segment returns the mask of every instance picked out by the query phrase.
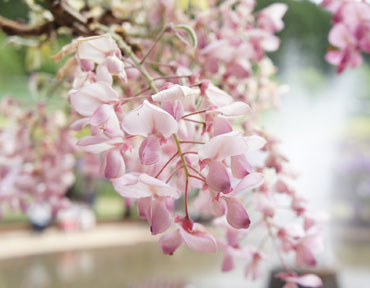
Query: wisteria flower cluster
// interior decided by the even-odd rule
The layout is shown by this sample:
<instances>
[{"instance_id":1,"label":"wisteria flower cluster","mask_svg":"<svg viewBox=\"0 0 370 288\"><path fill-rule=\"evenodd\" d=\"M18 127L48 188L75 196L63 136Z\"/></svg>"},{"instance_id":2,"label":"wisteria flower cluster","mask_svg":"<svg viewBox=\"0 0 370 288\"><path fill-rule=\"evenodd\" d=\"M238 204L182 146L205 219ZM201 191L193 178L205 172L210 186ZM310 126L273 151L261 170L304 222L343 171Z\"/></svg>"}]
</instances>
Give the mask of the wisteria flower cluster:
<instances>
[{"instance_id":1,"label":"wisteria flower cluster","mask_svg":"<svg viewBox=\"0 0 370 288\"><path fill-rule=\"evenodd\" d=\"M329 43L334 46L335 50L329 51L326 55L326 60L331 64L337 66L337 72L340 73L349 67L358 67L363 61L362 53L370 53L370 5L367 1L343 0L323 0L322 5L333 14L332 23L333 21L333 26L329 34Z\"/></svg>"},{"instance_id":2,"label":"wisteria flower cluster","mask_svg":"<svg viewBox=\"0 0 370 288\"><path fill-rule=\"evenodd\" d=\"M35 110L22 109L21 104L14 100L6 98L1 101L0 118L0 202L0 212L8 206L11 210L20 209L25 212L30 203L46 202L51 205L54 216L59 210L68 206L68 201L64 196L75 180L74 170L77 148L74 144L75 140L68 128L64 112L59 110L53 113L47 110L44 104L39 104Z\"/></svg>"},{"instance_id":3,"label":"wisteria flower cluster","mask_svg":"<svg viewBox=\"0 0 370 288\"><path fill-rule=\"evenodd\" d=\"M100 170L122 197L136 203L140 217L147 221L152 235L160 235L159 242L164 254L173 255L181 245L202 253L223 253L222 271L232 271L236 259L245 260L245 276L255 279L261 275L261 263L268 257L264 252L266 240L271 239L286 272L276 275L286 282L285 288L298 286L319 287L322 283L319 277L312 274L299 276L288 267L285 256L292 253L298 266L316 266L316 255L321 249L321 223L324 217L309 210L307 200L294 189L294 175L285 156L279 151L279 141L257 124L260 110L278 107L280 96L286 89L271 79L277 71L266 53L277 50L281 41L275 34L284 28L283 17L287 9L285 4L276 3L255 13L255 0L200 1L201 5L180 6L170 0L163 0L144 4L138 0L134 5L128 1L113 1L110 13L93 6L65 16L64 6L49 5L56 22L51 27L66 27L78 36L52 59L58 61L71 55L57 75L58 79L67 79L69 84L68 99L79 118L70 125L71 130L89 129L89 135L78 139L77 144L80 150L100 155ZM347 46L337 45L341 50L336 52L348 66L347 53L359 53L368 43L364 46L350 46L350 52L344 52ZM58 170L63 168L62 153L44 156L48 149L44 149L39 161L59 161ZM262 231L260 244L255 246L244 240L256 229ZM224 231L223 235L205 226L205 219ZM65 140L63 146L53 142L54 148L69 152ZM71 181L56 184L64 192ZM51 169L42 169L41 177L48 178ZM18 145L27 145L26 141L16 141ZM47 123L45 129L56 132ZM58 181L62 180L62 172L58 171ZM6 156L19 155L14 150ZM12 176L5 183L14 183ZM337 21L345 23L344 17ZM4 175L13 175L7 171Z\"/></svg>"},{"instance_id":4,"label":"wisteria flower cluster","mask_svg":"<svg viewBox=\"0 0 370 288\"><path fill-rule=\"evenodd\" d=\"M77 39L65 47L55 59L74 53L62 70L72 73L73 84L68 96L73 108L82 117L72 125L72 129L90 128L91 135L82 138L76 143L82 150L103 155L101 166L106 178L110 179L116 191L123 197L136 200L140 217L148 221L152 235L162 234L158 241L164 253L172 255L183 244L196 251L207 253L223 252L225 256L222 269L229 272L234 266L234 257L247 260L246 275L255 279L260 275L259 266L266 257L262 251L262 247L242 246L241 240L247 235L251 225L264 230L278 245L278 253L295 252L298 265L313 266L317 263L314 254L320 246L320 231L317 220L309 215L305 202L288 183L291 176L285 165L288 160L278 151L277 141L256 125L255 114L259 107L246 104L254 101L239 96L248 90L248 79L254 76L249 66L266 60L264 41L278 43L273 33L282 28L281 18L286 8L278 6L267 8L258 14L257 28L250 28L251 36L243 39L244 30L237 25L228 27L235 37L218 34L222 39L207 40L195 35L203 33L204 25L194 31L190 28L191 20L185 25L165 24L163 29L151 44L144 42L148 53L136 55L126 43L114 32L108 29L106 34ZM300 230L286 227L275 219L278 213L275 195L290 199L290 206L286 207L303 223ZM314 287L321 285L321 280L315 275L298 276L284 263L287 273L279 276L288 282L291 288L296 283L305 283ZM200 214L213 216L215 225L224 228L226 232L226 240L218 239L196 220ZM184 30L193 38L204 42L195 51L183 54L177 47L187 40ZM250 3L241 2L237 9L223 9L237 13L232 17L238 23L238 17L252 17ZM247 197L253 200L254 208L261 216L259 221L251 219L245 205ZM244 55L244 48L251 52L250 57L241 62L237 59ZM279 19L273 18L269 12L274 9L281 11ZM168 47L160 44L166 33L170 36ZM262 159L259 164L252 164L254 155L260 155ZM221 57L226 51L233 51L228 59ZM238 85L231 89L231 96L226 90L239 80ZM183 203L183 212L178 212L179 203ZM185 13L181 19L187 20Z\"/></svg>"}]
</instances>

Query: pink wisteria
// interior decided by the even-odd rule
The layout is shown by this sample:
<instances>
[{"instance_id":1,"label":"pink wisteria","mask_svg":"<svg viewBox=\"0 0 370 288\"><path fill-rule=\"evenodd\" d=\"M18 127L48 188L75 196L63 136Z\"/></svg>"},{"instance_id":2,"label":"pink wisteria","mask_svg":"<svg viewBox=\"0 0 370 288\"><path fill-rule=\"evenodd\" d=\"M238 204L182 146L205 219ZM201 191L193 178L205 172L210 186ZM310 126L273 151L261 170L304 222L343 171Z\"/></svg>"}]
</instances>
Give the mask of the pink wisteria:
<instances>
[{"instance_id":1,"label":"pink wisteria","mask_svg":"<svg viewBox=\"0 0 370 288\"><path fill-rule=\"evenodd\" d=\"M74 169L76 161L77 148L74 144L74 138L68 129L67 120L64 113L59 110L52 114L47 111L45 104L39 104L34 111L23 109L22 105L16 101L5 97L1 102L0 114L2 123L0 129L0 213L9 209L14 210L20 209L25 213L31 203L49 203L55 216L58 210L67 208L69 202L64 196L75 181Z\"/></svg>"},{"instance_id":2,"label":"pink wisteria","mask_svg":"<svg viewBox=\"0 0 370 288\"><path fill-rule=\"evenodd\" d=\"M279 148L279 141L258 124L259 115L262 110L279 107L280 96L287 90L272 79L277 70L266 53L279 49L280 41L276 34L284 28L283 17L287 10L286 4L277 3L255 12L255 1L216 1L210 0L206 7L184 10L172 1L159 1L160 5L133 5L129 7L123 2L115 1L112 17L116 17L114 11L129 11L133 20L120 25L93 24L86 28L89 33L82 33L52 58L56 61L69 57L58 72L57 79L65 79L68 89L65 94L74 112L66 114L71 118L70 132L46 123L42 128L47 140L51 130L58 135L51 143L59 153L43 155L49 150L43 148L40 159L32 159L32 182L41 175L43 180L42 185L30 184L34 187L41 187L44 199L49 194L63 196L74 180L69 178L74 162L68 162L70 154L69 139L83 152L96 154L96 158L87 155L85 171L88 175L97 175L97 169L110 181L116 192L137 207L138 215L148 223L150 233L158 236L160 246L164 254L173 255L182 245L202 253L223 253L222 271L231 271L238 260L245 261L245 277L257 279L263 271L262 266L268 258L266 243L271 242L286 272L276 276L286 281L286 288L300 285L319 287L322 280L311 274L300 276L295 274L286 259L288 255L293 256L298 266L315 266L322 246L321 225L325 217L317 217L310 209L307 201L294 187L295 176L289 165L289 161ZM335 55L340 58L342 70L357 57L360 50L367 51L368 42L362 33L365 16L345 20L336 9L338 24L344 25L348 20L359 42L349 46L335 40L340 49ZM20 178L17 164L6 168L0 162L0 175L8 187ZM20 146L19 151L28 151L29 135L26 141L20 141L23 132L19 124L16 130L10 128L0 132L10 134ZM7 146L5 157L10 159L18 154ZM247 240L251 234L262 237L255 242ZM78 140L73 138L82 128L85 133L81 133ZM9 197L0 192L0 201ZM45 168L36 170L34 162ZM28 170L29 165L22 165L22 169ZM351 53L350 61L344 53ZM338 29L333 39L342 32ZM281 215L289 219L283 222ZM57 186L61 191L52 191ZM23 203L19 196L17 202Z\"/></svg>"},{"instance_id":3,"label":"pink wisteria","mask_svg":"<svg viewBox=\"0 0 370 288\"><path fill-rule=\"evenodd\" d=\"M287 167L288 159L278 151L278 142L257 125L258 110L277 106L279 94L284 90L269 78L276 71L265 53L277 49L280 41L274 34L284 28L282 18L287 8L284 4L275 4L253 15L254 1L242 1L232 9L233 1L226 1L218 8L211 6L206 12L193 17L176 9L167 2L161 4L168 21L176 21L179 16L185 25L165 24L153 41L142 41L143 46L147 52L135 54L127 44L108 28L103 35L76 39L62 50L56 59L73 54L62 70L73 80L68 96L72 106L82 117L72 124L74 130L90 127L90 135L80 138L77 144L82 150L103 155L101 169L120 195L137 203L138 215L148 222L152 235L160 234L159 242L164 254L173 255L182 244L198 252L224 254L223 271L233 270L235 259L244 259L246 263L245 275L255 279L259 277L261 264L267 257L263 251L265 240L257 247L240 243L253 229L261 229L277 246L278 254L295 252L297 265L312 266L316 264L315 253L319 251L320 235L316 220L306 227L299 226L307 217L308 210L304 198L296 192L291 183L294 177ZM300 228L296 233L277 218L280 197L292 203L283 210L288 209ZM203 216L213 217L215 226L225 228L226 241L200 222ZM290 286L300 281L283 261L289 277L284 278ZM199 46L189 48L186 53L176 47L190 44L189 38ZM311 282L312 287L317 287L319 281ZM147 12L151 15L160 12L156 10ZM252 66L260 66L256 74ZM167 45L161 43L165 36Z\"/></svg>"},{"instance_id":4,"label":"pink wisteria","mask_svg":"<svg viewBox=\"0 0 370 288\"><path fill-rule=\"evenodd\" d=\"M326 54L326 60L331 64L337 66L337 72L340 73L349 67L355 68L362 64L363 60L362 53L370 53L370 5L367 1L344 0L323 0L322 5L333 14L332 23L333 21L333 26L329 34L329 41L335 48Z\"/></svg>"}]
</instances>

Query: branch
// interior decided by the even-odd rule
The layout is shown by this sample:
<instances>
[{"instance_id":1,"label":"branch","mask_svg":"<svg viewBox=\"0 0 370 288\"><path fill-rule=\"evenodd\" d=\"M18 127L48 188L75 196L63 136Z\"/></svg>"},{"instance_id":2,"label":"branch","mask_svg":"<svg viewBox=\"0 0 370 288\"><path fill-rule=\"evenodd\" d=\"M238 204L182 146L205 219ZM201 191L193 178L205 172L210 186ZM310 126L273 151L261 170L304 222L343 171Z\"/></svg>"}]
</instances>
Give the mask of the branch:
<instances>
[{"instance_id":1,"label":"branch","mask_svg":"<svg viewBox=\"0 0 370 288\"><path fill-rule=\"evenodd\" d=\"M38 26L32 26L14 21L1 16L0 17L0 27L5 33L9 35L30 36L39 36L43 34L48 34L52 31L54 23L51 21Z\"/></svg>"},{"instance_id":2,"label":"branch","mask_svg":"<svg viewBox=\"0 0 370 288\"><path fill-rule=\"evenodd\" d=\"M88 27L88 19L76 10L67 4L66 0L46 0L47 5L49 10L52 14L56 23L61 27L67 27L72 28L73 32L79 35L89 35L92 33Z\"/></svg>"}]
</instances>

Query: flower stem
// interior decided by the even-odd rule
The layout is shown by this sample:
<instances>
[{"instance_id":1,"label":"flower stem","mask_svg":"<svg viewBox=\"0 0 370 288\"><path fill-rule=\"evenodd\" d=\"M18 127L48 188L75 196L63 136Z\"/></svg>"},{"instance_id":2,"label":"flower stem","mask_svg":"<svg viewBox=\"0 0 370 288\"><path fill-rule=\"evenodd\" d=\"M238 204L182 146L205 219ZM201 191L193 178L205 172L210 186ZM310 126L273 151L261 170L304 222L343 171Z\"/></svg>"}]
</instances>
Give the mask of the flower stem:
<instances>
[{"instance_id":1,"label":"flower stem","mask_svg":"<svg viewBox=\"0 0 370 288\"><path fill-rule=\"evenodd\" d=\"M189 216L187 204L188 182L190 173L189 175L188 167L184 155L184 154L182 151L180 143L182 143L181 142L176 134L173 134L174 139L176 143L177 148L181 158L182 163L184 167L185 175L186 188L185 189L185 210L186 218L190 220Z\"/></svg>"},{"instance_id":2,"label":"flower stem","mask_svg":"<svg viewBox=\"0 0 370 288\"><path fill-rule=\"evenodd\" d=\"M268 235L269 235L272 241L279 258L282 265L287 272L289 273L293 272L291 270L286 263L281 251L276 242L276 238L273 233L272 229L271 224L266 218L265 216L264 218L263 218L266 225L268 231Z\"/></svg>"},{"instance_id":3,"label":"flower stem","mask_svg":"<svg viewBox=\"0 0 370 288\"><path fill-rule=\"evenodd\" d=\"M167 166L178 154L178 153L177 151L174 155L169 158L169 159L160 170L155 177L156 178L158 178L163 171Z\"/></svg>"},{"instance_id":4,"label":"flower stem","mask_svg":"<svg viewBox=\"0 0 370 288\"><path fill-rule=\"evenodd\" d=\"M157 43L158 43L165 33L171 30L171 24L167 25L166 25L158 35L155 40L154 42L150 48L147 52L143 57L140 62L140 65L142 65L153 50Z\"/></svg>"},{"instance_id":5,"label":"flower stem","mask_svg":"<svg viewBox=\"0 0 370 288\"><path fill-rule=\"evenodd\" d=\"M180 144L205 144L205 142L195 141L188 141L184 140L186 141L180 141Z\"/></svg>"},{"instance_id":6,"label":"flower stem","mask_svg":"<svg viewBox=\"0 0 370 288\"><path fill-rule=\"evenodd\" d=\"M178 171L179 171L185 167L183 165L174 170L166 181L167 184L170 180L171 180L174 175L178 173Z\"/></svg>"},{"instance_id":7,"label":"flower stem","mask_svg":"<svg viewBox=\"0 0 370 288\"><path fill-rule=\"evenodd\" d=\"M197 111L187 114L181 117L184 118L194 115L204 113L210 110L207 109L202 110L198 111Z\"/></svg>"}]
</instances>

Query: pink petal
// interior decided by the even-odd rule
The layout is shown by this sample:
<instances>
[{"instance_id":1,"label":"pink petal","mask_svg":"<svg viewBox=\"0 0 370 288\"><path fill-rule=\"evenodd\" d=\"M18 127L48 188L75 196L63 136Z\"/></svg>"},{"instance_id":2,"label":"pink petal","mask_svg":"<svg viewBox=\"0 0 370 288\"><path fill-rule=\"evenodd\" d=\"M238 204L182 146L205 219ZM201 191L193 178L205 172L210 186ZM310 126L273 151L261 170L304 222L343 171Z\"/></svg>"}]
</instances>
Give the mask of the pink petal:
<instances>
[{"instance_id":1,"label":"pink petal","mask_svg":"<svg viewBox=\"0 0 370 288\"><path fill-rule=\"evenodd\" d=\"M171 215L167 209L166 206L164 199L154 199L152 202L152 208L150 224L151 224L151 231L153 235L155 235L163 232L167 230L171 224Z\"/></svg>"},{"instance_id":2,"label":"pink petal","mask_svg":"<svg viewBox=\"0 0 370 288\"><path fill-rule=\"evenodd\" d=\"M153 95L152 96L153 101L160 102L165 102L179 100L183 99L185 97L195 96L199 96L199 90L187 87L188 86L181 86L177 84L175 84L169 88L161 91Z\"/></svg>"},{"instance_id":3,"label":"pink petal","mask_svg":"<svg viewBox=\"0 0 370 288\"><path fill-rule=\"evenodd\" d=\"M226 134L222 134L214 137L208 142L201 147L198 153L200 160L210 159L217 160L223 160L228 157L242 154L248 150L247 144L243 138L240 131L234 131Z\"/></svg>"},{"instance_id":4,"label":"pink petal","mask_svg":"<svg viewBox=\"0 0 370 288\"><path fill-rule=\"evenodd\" d=\"M284 27L284 23L282 19L286 12L288 8L289 7L285 4L281 3L275 3L271 5L270 5L262 10L261 11L258 17L258 22L263 28L268 29L272 32L277 32L281 31Z\"/></svg>"},{"instance_id":5,"label":"pink petal","mask_svg":"<svg viewBox=\"0 0 370 288\"><path fill-rule=\"evenodd\" d=\"M143 104L139 106L135 109L128 113L123 120L123 127L128 134L135 135L141 135L146 137L150 134L158 133L166 138L177 132L178 128L177 122L169 113L145 100Z\"/></svg>"},{"instance_id":6,"label":"pink petal","mask_svg":"<svg viewBox=\"0 0 370 288\"><path fill-rule=\"evenodd\" d=\"M213 161L207 166L209 167L209 171L206 180L208 186L213 189L219 192L227 193L230 192L231 187L230 178L227 170L225 166L219 162Z\"/></svg>"},{"instance_id":7,"label":"pink petal","mask_svg":"<svg viewBox=\"0 0 370 288\"><path fill-rule=\"evenodd\" d=\"M71 124L69 128L72 130L77 131L81 130L82 129L87 125L89 124L89 119L87 116L86 118L82 118L75 121Z\"/></svg>"},{"instance_id":8,"label":"pink petal","mask_svg":"<svg viewBox=\"0 0 370 288\"><path fill-rule=\"evenodd\" d=\"M114 148L114 145L122 142L122 139L111 139L101 136L87 136L78 140L77 143L81 150L92 153L100 153L108 150Z\"/></svg>"},{"instance_id":9,"label":"pink petal","mask_svg":"<svg viewBox=\"0 0 370 288\"><path fill-rule=\"evenodd\" d=\"M160 140L155 136L150 136L144 140L141 144L139 150L139 154L140 160L143 165L152 165L158 163L160 159Z\"/></svg>"},{"instance_id":10,"label":"pink petal","mask_svg":"<svg viewBox=\"0 0 370 288\"><path fill-rule=\"evenodd\" d=\"M231 104L222 107L212 111L210 112L217 112L224 116L229 117L233 117L244 116L251 112L251 109L248 104L238 101Z\"/></svg>"},{"instance_id":11,"label":"pink petal","mask_svg":"<svg viewBox=\"0 0 370 288\"><path fill-rule=\"evenodd\" d=\"M292 281L300 285L307 287L319 287L323 285L322 281L317 275L311 274L307 274L302 276L297 277L295 281Z\"/></svg>"},{"instance_id":12,"label":"pink petal","mask_svg":"<svg viewBox=\"0 0 370 288\"><path fill-rule=\"evenodd\" d=\"M139 181L140 174L136 173L128 173L118 178L111 179L113 185L115 190L122 196L136 199L141 198L147 197L151 197L153 196L152 192L148 186Z\"/></svg>"},{"instance_id":13,"label":"pink petal","mask_svg":"<svg viewBox=\"0 0 370 288\"><path fill-rule=\"evenodd\" d=\"M316 266L317 262L315 257L311 249L305 245L298 245L296 248L296 265L299 266Z\"/></svg>"},{"instance_id":14,"label":"pink petal","mask_svg":"<svg viewBox=\"0 0 370 288\"><path fill-rule=\"evenodd\" d=\"M109 34L105 34L100 36L95 36L83 38L78 40L79 42L77 54L79 59L84 59L93 61L97 63L100 63L105 60L107 54L113 52L117 47L115 42Z\"/></svg>"},{"instance_id":15,"label":"pink petal","mask_svg":"<svg viewBox=\"0 0 370 288\"><path fill-rule=\"evenodd\" d=\"M222 107L230 104L233 103L233 97L228 94L214 85L212 84L210 84L205 92L207 98L210 103L211 104L220 107Z\"/></svg>"},{"instance_id":16,"label":"pink petal","mask_svg":"<svg viewBox=\"0 0 370 288\"><path fill-rule=\"evenodd\" d=\"M124 197L135 198L141 198L150 196L169 197L176 199L180 197L180 195L176 189L165 183L160 180L146 174L140 174L128 173L119 178L111 179L113 185L115 189L120 195Z\"/></svg>"},{"instance_id":17,"label":"pink petal","mask_svg":"<svg viewBox=\"0 0 370 288\"><path fill-rule=\"evenodd\" d=\"M242 203L238 199L230 197L223 197L226 203L227 208L226 217L228 222L233 228L238 229L245 229L249 228L251 222L248 214L245 209L245 208Z\"/></svg>"},{"instance_id":18,"label":"pink petal","mask_svg":"<svg viewBox=\"0 0 370 288\"><path fill-rule=\"evenodd\" d=\"M293 273L279 273L275 276L289 283L296 283L305 287L319 287L323 285L322 281L317 275L311 274L307 274L300 276L297 275Z\"/></svg>"},{"instance_id":19,"label":"pink petal","mask_svg":"<svg viewBox=\"0 0 370 288\"><path fill-rule=\"evenodd\" d=\"M97 82L82 87L82 88L73 91L69 94L71 103L74 109L80 114L84 116L91 116L102 104L117 101L119 100L118 96L111 86L104 82Z\"/></svg>"},{"instance_id":20,"label":"pink petal","mask_svg":"<svg viewBox=\"0 0 370 288\"><path fill-rule=\"evenodd\" d=\"M180 198L180 194L176 189L169 185L156 178L150 176L146 174L141 174L139 178L139 181L148 186L148 187L155 196L166 197L170 197L176 199Z\"/></svg>"},{"instance_id":21,"label":"pink petal","mask_svg":"<svg viewBox=\"0 0 370 288\"><path fill-rule=\"evenodd\" d=\"M114 109L112 105L104 104L98 108L90 118L90 125L99 128L104 125L104 131L105 133L110 135L111 136L123 136L124 134L122 130L121 129L119 121Z\"/></svg>"},{"instance_id":22,"label":"pink petal","mask_svg":"<svg viewBox=\"0 0 370 288\"><path fill-rule=\"evenodd\" d=\"M231 168L233 176L240 179L244 178L246 176L252 172L252 167L244 154L240 154L242 155L232 156L231 159Z\"/></svg>"},{"instance_id":23,"label":"pink petal","mask_svg":"<svg viewBox=\"0 0 370 288\"><path fill-rule=\"evenodd\" d=\"M118 74L124 71L124 63L118 57L114 55L115 56L111 56L107 57L106 61L106 65L109 72L109 73L114 74Z\"/></svg>"},{"instance_id":24,"label":"pink petal","mask_svg":"<svg viewBox=\"0 0 370 288\"><path fill-rule=\"evenodd\" d=\"M162 104L162 108L171 115L178 121L180 120L183 115L184 110L182 102L178 100L174 100L176 101L169 101L165 102Z\"/></svg>"},{"instance_id":25,"label":"pink petal","mask_svg":"<svg viewBox=\"0 0 370 288\"><path fill-rule=\"evenodd\" d=\"M180 226L179 231L185 243L189 248L199 252L206 253L216 253L218 249L217 248L217 244L215 239L212 235L205 231L203 227L199 224L194 224L193 227L193 231L189 232L188 232L181 227Z\"/></svg>"},{"instance_id":26,"label":"pink petal","mask_svg":"<svg viewBox=\"0 0 370 288\"><path fill-rule=\"evenodd\" d=\"M82 70L86 72L92 71L94 68L94 63L93 61L85 60L81 59L79 63L81 67Z\"/></svg>"},{"instance_id":27,"label":"pink petal","mask_svg":"<svg viewBox=\"0 0 370 288\"><path fill-rule=\"evenodd\" d=\"M161 236L159 240L159 243L161 247L164 254L171 255L180 247L183 242L179 229L176 230L172 232Z\"/></svg>"},{"instance_id":28,"label":"pink petal","mask_svg":"<svg viewBox=\"0 0 370 288\"><path fill-rule=\"evenodd\" d=\"M97 81L99 81L107 83L108 85L112 85L113 81L113 78L109 71L107 66L103 63L97 66L96 73L96 77Z\"/></svg>"},{"instance_id":29,"label":"pink petal","mask_svg":"<svg viewBox=\"0 0 370 288\"><path fill-rule=\"evenodd\" d=\"M220 117L216 117L216 118L213 123L213 135L216 136L223 134L225 134L230 132L233 130L231 125L227 119Z\"/></svg>"},{"instance_id":30,"label":"pink petal","mask_svg":"<svg viewBox=\"0 0 370 288\"><path fill-rule=\"evenodd\" d=\"M226 254L224 257L222 264L222 271L225 272L233 270L235 266L233 256L229 254Z\"/></svg>"},{"instance_id":31,"label":"pink petal","mask_svg":"<svg viewBox=\"0 0 370 288\"><path fill-rule=\"evenodd\" d=\"M331 64L337 66L340 64L343 58L343 52L341 51L329 51L325 56L326 61Z\"/></svg>"},{"instance_id":32,"label":"pink petal","mask_svg":"<svg viewBox=\"0 0 370 288\"><path fill-rule=\"evenodd\" d=\"M125 163L123 158L122 155L118 149L113 149L111 150L106 152L105 159L106 164L104 172L105 177L109 179L114 178L121 177L125 172Z\"/></svg>"},{"instance_id":33,"label":"pink petal","mask_svg":"<svg viewBox=\"0 0 370 288\"><path fill-rule=\"evenodd\" d=\"M277 50L278 49L280 44L280 40L277 36L270 34L265 34L262 41L261 40L261 45L264 50L268 52L272 52Z\"/></svg>"},{"instance_id":34,"label":"pink petal","mask_svg":"<svg viewBox=\"0 0 370 288\"><path fill-rule=\"evenodd\" d=\"M262 193L258 193L256 196L256 204L257 210L261 212L264 216L269 217L274 217L275 213L275 204L273 201L273 199L270 194Z\"/></svg>"},{"instance_id":35,"label":"pink petal","mask_svg":"<svg viewBox=\"0 0 370 288\"><path fill-rule=\"evenodd\" d=\"M340 23L336 24L335 24L329 33L329 40L330 44L339 48L344 48L348 45L355 45L356 41L351 33L349 29L345 24Z\"/></svg>"},{"instance_id":36,"label":"pink petal","mask_svg":"<svg viewBox=\"0 0 370 288\"><path fill-rule=\"evenodd\" d=\"M227 73L241 79L247 78L251 74L252 68L250 61L246 60L248 59L241 59L239 58L237 62L233 62L229 65L227 67ZM242 102L242 103L246 104L243 102Z\"/></svg>"},{"instance_id":37,"label":"pink petal","mask_svg":"<svg viewBox=\"0 0 370 288\"><path fill-rule=\"evenodd\" d=\"M245 136L244 139L247 144L248 148L248 151L254 151L259 150L263 148L267 142L265 138L264 138L260 136L254 135L252 136Z\"/></svg>"},{"instance_id":38,"label":"pink petal","mask_svg":"<svg viewBox=\"0 0 370 288\"><path fill-rule=\"evenodd\" d=\"M264 180L264 177L262 173L250 173L241 180L230 195L235 195L241 193L242 191L249 190L256 188L263 184Z\"/></svg>"},{"instance_id":39,"label":"pink petal","mask_svg":"<svg viewBox=\"0 0 370 288\"><path fill-rule=\"evenodd\" d=\"M143 219L147 220L151 218L151 214L152 198L150 195L149 197L145 197L138 199L137 204L139 216Z\"/></svg>"}]
</instances>

